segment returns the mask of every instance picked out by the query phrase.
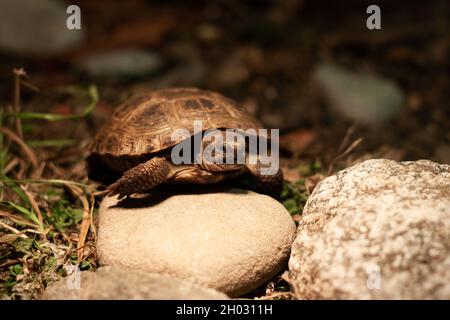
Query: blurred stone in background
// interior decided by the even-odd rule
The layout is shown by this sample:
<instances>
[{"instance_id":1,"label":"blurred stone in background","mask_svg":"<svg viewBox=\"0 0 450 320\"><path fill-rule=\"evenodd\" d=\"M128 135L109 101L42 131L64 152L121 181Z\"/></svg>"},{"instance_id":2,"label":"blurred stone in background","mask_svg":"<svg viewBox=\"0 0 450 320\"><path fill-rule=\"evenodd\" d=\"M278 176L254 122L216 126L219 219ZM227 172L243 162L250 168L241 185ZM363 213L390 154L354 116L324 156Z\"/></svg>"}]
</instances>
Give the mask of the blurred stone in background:
<instances>
[{"instance_id":1,"label":"blurred stone in background","mask_svg":"<svg viewBox=\"0 0 450 320\"><path fill-rule=\"evenodd\" d=\"M326 102L331 108L347 118L368 125L380 125L389 121L397 115L404 102L404 96L400 88L390 80L375 74L364 72L356 72L348 70L332 64L322 64L317 67L312 76L314 81Z\"/></svg>"},{"instance_id":2,"label":"blurred stone in background","mask_svg":"<svg viewBox=\"0 0 450 320\"><path fill-rule=\"evenodd\" d=\"M52 0L16 0L12 1L0 1L0 48L7 52L27 56L38 55L47 56L59 54L80 45L85 40L85 32L83 27L79 30L69 30L66 25L66 20L69 16L66 12L66 7L63 2Z\"/></svg>"},{"instance_id":3,"label":"blurred stone in background","mask_svg":"<svg viewBox=\"0 0 450 320\"><path fill-rule=\"evenodd\" d=\"M148 50L128 49L118 49L112 51L97 53L93 53L89 55L82 57L77 63L78 68L85 72L92 77L134 77L152 73L158 69L161 65L161 60L158 55Z\"/></svg>"}]
</instances>

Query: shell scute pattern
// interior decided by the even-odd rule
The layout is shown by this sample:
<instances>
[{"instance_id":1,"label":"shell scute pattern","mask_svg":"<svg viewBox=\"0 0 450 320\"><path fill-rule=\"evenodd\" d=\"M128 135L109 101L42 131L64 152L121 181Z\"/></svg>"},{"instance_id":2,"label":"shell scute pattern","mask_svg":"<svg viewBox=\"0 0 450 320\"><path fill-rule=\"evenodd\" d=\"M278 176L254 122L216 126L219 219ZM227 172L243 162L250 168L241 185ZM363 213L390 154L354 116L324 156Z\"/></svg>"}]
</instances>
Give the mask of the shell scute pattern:
<instances>
[{"instance_id":1,"label":"shell scute pattern","mask_svg":"<svg viewBox=\"0 0 450 320\"><path fill-rule=\"evenodd\" d=\"M262 126L243 110L239 109L234 101L219 94L192 88L180 88L176 89L166 89L154 91L149 94L132 98L123 104L114 112L113 116L98 133L91 145L91 151L100 155L109 154L113 156L136 156L158 152L164 149L169 148L189 137L180 136L176 141L172 140L172 133L178 129L186 129L192 134L194 130L194 120L202 120L202 130L234 128L246 130L250 128L258 129Z\"/></svg>"},{"instance_id":2,"label":"shell scute pattern","mask_svg":"<svg viewBox=\"0 0 450 320\"><path fill-rule=\"evenodd\" d=\"M213 103L210 99L201 98L199 99L203 107L208 108L206 109L211 109L215 107L214 101Z\"/></svg>"},{"instance_id":3,"label":"shell scute pattern","mask_svg":"<svg viewBox=\"0 0 450 320\"><path fill-rule=\"evenodd\" d=\"M182 105L185 107L183 108L190 109L194 109L194 110L199 108L202 106L194 99L189 99L182 102L184 103Z\"/></svg>"},{"instance_id":4,"label":"shell scute pattern","mask_svg":"<svg viewBox=\"0 0 450 320\"><path fill-rule=\"evenodd\" d=\"M129 100L117 108L113 114L113 118L115 118L119 119L129 114L135 110L149 99L149 97L147 96L139 96Z\"/></svg>"}]
</instances>

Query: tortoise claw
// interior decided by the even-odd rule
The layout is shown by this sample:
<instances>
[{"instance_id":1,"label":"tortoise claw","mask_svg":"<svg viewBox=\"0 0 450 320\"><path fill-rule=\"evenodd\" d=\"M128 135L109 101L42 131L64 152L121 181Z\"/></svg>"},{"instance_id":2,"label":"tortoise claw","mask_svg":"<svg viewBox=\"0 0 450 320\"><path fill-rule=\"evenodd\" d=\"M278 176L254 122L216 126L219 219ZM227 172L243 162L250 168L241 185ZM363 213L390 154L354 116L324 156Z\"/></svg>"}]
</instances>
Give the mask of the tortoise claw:
<instances>
[{"instance_id":1,"label":"tortoise claw","mask_svg":"<svg viewBox=\"0 0 450 320\"><path fill-rule=\"evenodd\" d=\"M126 196L126 194L120 189L124 189L121 186L120 179L114 183L110 185L106 188L107 194L107 196L111 197L117 195L119 195L118 199L120 199Z\"/></svg>"}]
</instances>

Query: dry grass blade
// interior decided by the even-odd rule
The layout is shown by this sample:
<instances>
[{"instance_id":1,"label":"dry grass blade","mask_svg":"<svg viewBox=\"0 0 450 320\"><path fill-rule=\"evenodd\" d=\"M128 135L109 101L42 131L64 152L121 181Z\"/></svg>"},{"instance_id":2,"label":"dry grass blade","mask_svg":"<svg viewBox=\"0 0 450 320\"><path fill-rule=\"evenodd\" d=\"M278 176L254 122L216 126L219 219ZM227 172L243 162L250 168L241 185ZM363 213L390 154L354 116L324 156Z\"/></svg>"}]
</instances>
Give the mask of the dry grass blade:
<instances>
[{"instance_id":1,"label":"dry grass blade","mask_svg":"<svg viewBox=\"0 0 450 320\"><path fill-rule=\"evenodd\" d=\"M21 79L21 85L37 93L41 92L40 91L40 89L36 86L30 82L25 79Z\"/></svg>"},{"instance_id":2,"label":"dry grass blade","mask_svg":"<svg viewBox=\"0 0 450 320\"><path fill-rule=\"evenodd\" d=\"M27 146L25 142L15 133L9 129L5 127L0 127L0 132L9 137L10 139L18 144L34 168L38 167L38 161L36 156L31 148Z\"/></svg>"},{"instance_id":3,"label":"dry grass blade","mask_svg":"<svg viewBox=\"0 0 450 320\"><path fill-rule=\"evenodd\" d=\"M78 251L77 254L78 262L82 261L84 257L84 250L81 249L84 248L87 236L91 222L90 214L91 212L89 204L85 196L84 195L79 197L82 202L83 206L83 216L82 221L80 226L80 230L78 242L77 247Z\"/></svg>"},{"instance_id":4,"label":"dry grass blade","mask_svg":"<svg viewBox=\"0 0 450 320\"><path fill-rule=\"evenodd\" d=\"M42 175L47 164L46 162L41 162L37 168L31 173L31 179L36 180L43 176Z\"/></svg>"},{"instance_id":5,"label":"dry grass blade","mask_svg":"<svg viewBox=\"0 0 450 320\"><path fill-rule=\"evenodd\" d=\"M26 73L23 68L18 68L20 69L15 69L13 70L14 78L14 112L16 113L20 113L21 111L20 100L21 94L20 96L21 77L26 76ZM18 136L22 139L23 137L21 119L17 118L15 120L16 128Z\"/></svg>"},{"instance_id":6,"label":"dry grass blade","mask_svg":"<svg viewBox=\"0 0 450 320\"><path fill-rule=\"evenodd\" d=\"M18 230L13 227L6 224L0 221L0 227L1 227L10 231L22 238L29 238L26 235L22 234L22 232Z\"/></svg>"},{"instance_id":7,"label":"dry grass blade","mask_svg":"<svg viewBox=\"0 0 450 320\"><path fill-rule=\"evenodd\" d=\"M52 184L56 185L75 186L81 188L85 188L89 187L85 184L77 182L67 180L59 179L8 179L12 182L17 183L29 184L33 183L42 184Z\"/></svg>"},{"instance_id":8,"label":"dry grass blade","mask_svg":"<svg viewBox=\"0 0 450 320\"><path fill-rule=\"evenodd\" d=\"M353 123L347 130L345 136L340 145L337 153L338 155L341 154L349 143L349 142L355 131L357 127L357 123Z\"/></svg>"},{"instance_id":9,"label":"dry grass blade","mask_svg":"<svg viewBox=\"0 0 450 320\"><path fill-rule=\"evenodd\" d=\"M42 213L33 195L25 187L21 185L20 187L25 194L28 198L31 205L33 209L36 213L41 226L43 226L44 225Z\"/></svg>"},{"instance_id":10,"label":"dry grass blade","mask_svg":"<svg viewBox=\"0 0 450 320\"><path fill-rule=\"evenodd\" d=\"M8 201L8 205L22 215L31 221L35 223L33 227L35 229L42 230L43 226L44 225L40 224L39 220L35 214L27 208L22 205L16 203L11 201Z\"/></svg>"},{"instance_id":11,"label":"dry grass blade","mask_svg":"<svg viewBox=\"0 0 450 320\"><path fill-rule=\"evenodd\" d=\"M346 148L344 152L341 153L333 159L329 166L328 171L328 175L331 175L332 172L335 164L337 161L347 156L352 152L362 143L363 139L364 138L358 138L348 147Z\"/></svg>"},{"instance_id":12,"label":"dry grass blade","mask_svg":"<svg viewBox=\"0 0 450 320\"><path fill-rule=\"evenodd\" d=\"M73 185L67 185L68 188L74 196L78 197L82 204L83 208L83 217L80 225L80 229L77 246L77 258L79 264L84 258L84 248L88 232L91 225L92 219L93 204L91 206L84 193L82 189L77 186ZM91 200L93 197L91 194Z\"/></svg>"},{"instance_id":13,"label":"dry grass blade","mask_svg":"<svg viewBox=\"0 0 450 320\"><path fill-rule=\"evenodd\" d=\"M23 225L34 228L35 226L34 224L30 222L26 219L14 214L8 212L2 211L0 211L0 217L4 217L9 219L15 223L19 225Z\"/></svg>"},{"instance_id":14,"label":"dry grass blade","mask_svg":"<svg viewBox=\"0 0 450 320\"><path fill-rule=\"evenodd\" d=\"M363 138L359 138L353 142L347 149L336 158L336 160L338 160L344 157L345 157L355 150L362 142L363 140Z\"/></svg>"},{"instance_id":15,"label":"dry grass blade","mask_svg":"<svg viewBox=\"0 0 450 320\"><path fill-rule=\"evenodd\" d=\"M108 192L108 190L101 190L100 191L96 191L96 192L92 194L95 196L99 196L106 195Z\"/></svg>"},{"instance_id":16,"label":"dry grass blade","mask_svg":"<svg viewBox=\"0 0 450 320\"><path fill-rule=\"evenodd\" d=\"M25 175L25 173L29 166L27 161L22 160L24 159L19 159L19 164L18 169L15 174L16 178L20 179L24 177Z\"/></svg>"},{"instance_id":17,"label":"dry grass blade","mask_svg":"<svg viewBox=\"0 0 450 320\"><path fill-rule=\"evenodd\" d=\"M90 204L91 202L90 211L90 226L94 236L94 241L96 241L97 237L97 229L96 231L95 225L93 219L93 213L95 202L94 192L90 192Z\"/></svg>"},{"instance_id":18,"label":"dry grass blade","mask_svg":"<svg viewBox=\"0 0 450 320\"><path fill-rule=\"evenodd\" d=\"M5 263L1 264L0 265L0 269L3 268L5 268L18 263L20 261L17 259L13 259L11 260L7 260ZM0 239L0 244L1 242L1 237Z\"/></svg>"},{"instance_id":19,"label":"dry grass blade","mask_svg":"<svg viewBox=\"0 0 450 320\"><path fill-rule=\"evenodd\" d=\"M6 165L3 170L3 174L6 175L18 165L19 165L19 159L16 157L15 157L7 164Z\"/></svg>"},{"instance_id":20,"label":"dry grass blade","mask_svg":"<svg viewBox=\"0 0 450 320\"><path fill-rule=\"evenodd\" d=\"M14 242L16 239L21 237L21 235L20 234L16 234L12 233L13 234L6 234L0 237L0 244L8 244Z\"/></svg>"}]
</instances>

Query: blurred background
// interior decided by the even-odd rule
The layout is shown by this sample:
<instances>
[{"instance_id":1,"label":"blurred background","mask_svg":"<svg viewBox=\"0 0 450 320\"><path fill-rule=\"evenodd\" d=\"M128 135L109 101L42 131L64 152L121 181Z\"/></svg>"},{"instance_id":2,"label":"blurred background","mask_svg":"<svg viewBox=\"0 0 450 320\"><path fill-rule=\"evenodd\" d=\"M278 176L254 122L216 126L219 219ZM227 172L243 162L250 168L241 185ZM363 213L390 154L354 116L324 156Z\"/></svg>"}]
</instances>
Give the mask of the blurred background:
<instances>
[{"instance_id":1,"label":"blurred background","mask_svg":"<svg viewBox=\"0 0 450 320\"><path fill-rule=\"evenodd\" d=\"M236 100L267 127L281 129L282 163L288 170L304 160L321 163L324 167L345 158L344 166L360 158L382 157L400 160L426 158L443 163L450 163L450 111L449 100L450 3L446 1L376 1L381 10L381 30L369 30L366 26L368 2L354 0L342 2L302 0L220 1L109 1L8 0L0 2L0 103L5 108L12 104L14 95L14 68L23 67L28 77L22 77L21 110L65 115L83 112L83 101L59 93L64 86L96 84L100 94L100 102L89 117L76 122L23 122L25 139L72 139L80 142L81 149L117 105L129 96L153 89L177 86L193 86L220 92ZM66 25L66 9L72 3L81 8L81 30L67 30Z\"/></svg>"}]
</instances>

